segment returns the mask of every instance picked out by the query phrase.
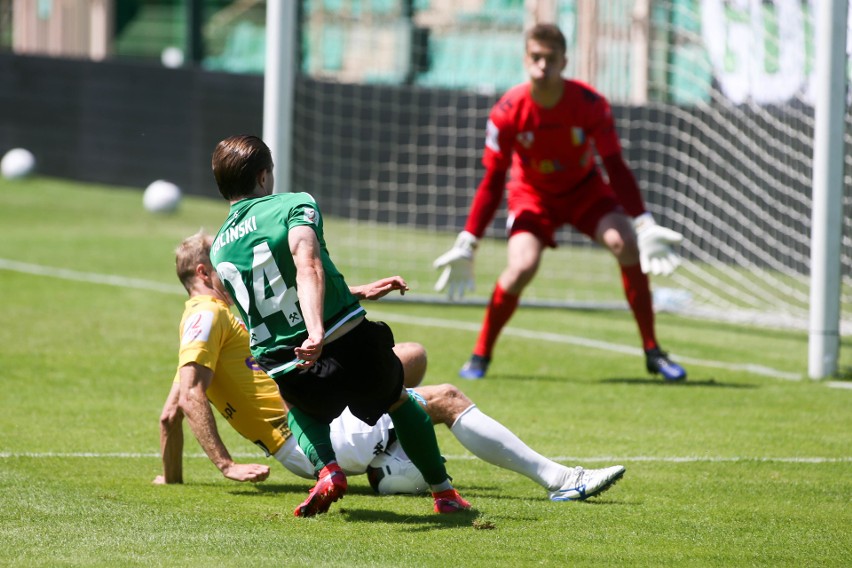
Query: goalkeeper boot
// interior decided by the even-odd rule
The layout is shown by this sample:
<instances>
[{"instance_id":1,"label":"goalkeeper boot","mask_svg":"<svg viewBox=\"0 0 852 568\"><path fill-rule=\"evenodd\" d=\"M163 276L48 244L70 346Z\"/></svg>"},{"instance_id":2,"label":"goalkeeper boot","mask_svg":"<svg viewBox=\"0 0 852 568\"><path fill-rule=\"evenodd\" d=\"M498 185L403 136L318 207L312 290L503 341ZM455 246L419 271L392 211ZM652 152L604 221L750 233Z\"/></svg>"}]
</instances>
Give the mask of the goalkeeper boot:
<instances>
[{"instance_id":1,"label":"goalkeeper boot","mask_svg":"<svg viewBox=\"0 0 852 568\"><path fill-rule=\"evenodd\" d=\"M623 466L619 465L601 469L585 469L581 467L574 468L564 484L558 489L548 494L551 501L581 501L600 494L607 490L620 480L626 471Z\"/></svg>"},{"instance_id":2,"label":"goalkeeper boot","mask_svg":"<svg viewBox=\"0 0 852 568\"><path fill-rule=\"evenodd\" d=\"M294 515L298 517L309 517L327 512L331 504L344 496L348 486L346 476L336 462L323 467L319 473L317 483L311 490L307 499L295 509Z\"/></svg>"},{"instance_id":3,"label":"goalkeeper boot","mask_svg":"<svg viewBox=\"0 0 852 568\"><path fill-rule=\"evenodd\" d=\"M645 350L646 360L646 367L648 372L654 374L661 374L666 381L681 381L686 379L687 375L686 371L679 365L671 360L667 353L657 348Z\"/></svg>"},{"instance_id":4,"label":"goalkeeper boot","mask_svg":"<svg viewBox=\"0 0 852 568\"><path fill-rule=\"evenodd\" d=\"M481 356L474 354L463 366L459 372L459 376L464 379L473 380L478 380L484 378L490 363L490 358Z\"/></svg>"},{"instance_id":5,"label":"goalkeeper boot","mask_svg":"<svg viewBox=\"0 0 852 568\"><path fill-rule=\"evenodd\" d=\"M459 493L453 488L446 490L432 493L434 501L434 511L443 514L449 514L471 509L471 504L461 497Z\"/></svg>"}]
</instances>

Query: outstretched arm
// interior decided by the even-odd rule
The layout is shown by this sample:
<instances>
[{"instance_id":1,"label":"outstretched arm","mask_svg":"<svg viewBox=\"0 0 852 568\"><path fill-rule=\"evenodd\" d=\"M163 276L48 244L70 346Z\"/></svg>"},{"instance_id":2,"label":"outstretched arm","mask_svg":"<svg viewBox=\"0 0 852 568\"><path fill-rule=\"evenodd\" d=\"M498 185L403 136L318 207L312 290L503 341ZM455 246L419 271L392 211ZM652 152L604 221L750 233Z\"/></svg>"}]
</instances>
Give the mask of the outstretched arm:
<instances>
[{"instance_id":1,"label":"outstretched arm","mask_svg":"<svg viewBox=\"0 0 852 568\"><path fill-rule=\"evenodd\" d=\"M408 285L402 277L398 276L392 276L375 281L371 283L358 286L350 286L349 289L352 294L360 300L378 300L394 290L399 290L401 295L404 295L409 289Z\"/></svg>"},{"instance_id":2,"label":"outstretched arm","mask_svg":"<svg viewBox=\"0 0 852 568\"><path fill-rule=\"evenodd\" d=\"M167 484L179 484L183 482L182 471L183 431L182 427L183 415L179 407L180 383L174 382L163 408L160 418L160 442L163 467L163 473L154 479L153 483L158 485Z\"/></svg>"},{"instance_id":3,"label":"outstretched arm","mask_svg":"<svg viewBox=\"0 0 852 568\"><path fill-rule=\"evenodd\" d=\"M206 391L213 378L213 371L196 363L189 363L180 368L180 408L186 417L197 440L209 458L225 477L237 481L248 481L255 482L265 480L269 474L269 466L257 464L238 464L233 461L219 434L211 407L206 397Z\"/></svg>"}]
</instances>

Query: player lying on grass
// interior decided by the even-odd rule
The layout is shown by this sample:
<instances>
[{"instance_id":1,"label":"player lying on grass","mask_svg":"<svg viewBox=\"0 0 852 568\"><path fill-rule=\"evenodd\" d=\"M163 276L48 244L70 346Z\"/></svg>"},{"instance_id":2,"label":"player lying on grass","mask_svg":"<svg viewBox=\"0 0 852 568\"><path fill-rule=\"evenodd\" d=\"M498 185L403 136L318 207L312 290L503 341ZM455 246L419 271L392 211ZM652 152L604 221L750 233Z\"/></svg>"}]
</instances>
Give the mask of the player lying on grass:
<instances>
[{"instance_id":1,"label":"player lying on grass","mask_svg":"<svg viewBox=\"0 0 852 568\"><path fill-rule=\"evenodd\" d=\"M236 431L274 457L291 472L306 479L315 478L314 469L287 427L286 410L275 383L255 365L248 348L248 333L229 309L230 299L209 262L210 236L199 233L186 239L176 251L179 275L190 296L181 323L181 341L178 372L164 406L160 420L163 473L154 480L158 484L182 482L182 419L186 417L194 434L207 455L227 478L239 481L263 481L269 476L269 468L264 465L235 463L220 438L208 399ZM483 460L526 476L546 489L551 500L582 500L606 490L622 476L625 470L620 466L591 470L578 467L570 468L549 460L532 450L508 429L482 412L454 385L418 386L425 375L427 363L425 350L418 343L400 343L393 348L403 365L405 382L434 424L446 424L464 447ZM405 458L394 438L392 421L385 414L374 427L355 418L348 410L331 424L332 442L341 468L348 474L364 474L377 455L392 454ZM395 289L403 293L408 289L401 277L390 277L351 290L359 299L378 299ZM415 487L423 492L428 487L421 477Z\"/></svg>"}]
</instances>

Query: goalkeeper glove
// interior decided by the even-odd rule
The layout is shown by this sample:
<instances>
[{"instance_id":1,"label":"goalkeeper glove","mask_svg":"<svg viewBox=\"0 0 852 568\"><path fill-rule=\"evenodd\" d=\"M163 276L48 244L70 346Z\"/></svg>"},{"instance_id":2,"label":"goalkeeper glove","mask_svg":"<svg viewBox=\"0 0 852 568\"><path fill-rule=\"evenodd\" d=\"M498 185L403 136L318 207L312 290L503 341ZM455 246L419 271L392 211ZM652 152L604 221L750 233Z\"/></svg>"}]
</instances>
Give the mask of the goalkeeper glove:
<instances>
[{"instance_id":1,"label":"goalkeeper glove","mask_svg":"<svg viewBox=\"0 0 852 568\"><path fill-rule=\"evenodd\" d=\"M435 290L440 292L448 286L448 296L451 301L457 295L459 299L463 297L466 290L474 290L473 265L473 258L478 240L474 235L466 231L462 231L458 236L452 248L432 262L435 269L444 269L435 285Z\"/></svg>"},{"instance_id":2,"label":"goalkeeper glove","mask_svg":"<svg viewBox=\"0 0 852 568\"><path fill-rule=\"evenodd\" d=\"M642 273L650 273L656 275L670 275L681 262L680 257L672 251L671 245L680 243L683 239L682 235L672 230L661 227L655 222L651 214L646 212L632 220L637 234Z\"/></svg>"}]
</instances>

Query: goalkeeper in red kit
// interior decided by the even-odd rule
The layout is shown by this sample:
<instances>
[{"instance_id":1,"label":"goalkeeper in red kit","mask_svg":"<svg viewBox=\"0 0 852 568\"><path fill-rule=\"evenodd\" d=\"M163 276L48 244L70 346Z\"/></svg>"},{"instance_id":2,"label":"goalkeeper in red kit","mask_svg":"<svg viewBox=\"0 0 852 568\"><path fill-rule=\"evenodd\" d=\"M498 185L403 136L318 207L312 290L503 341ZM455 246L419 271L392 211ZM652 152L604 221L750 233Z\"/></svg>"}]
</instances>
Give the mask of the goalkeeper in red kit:
<instances>
[{"instance_id":1,"label":"goalkeeper in red kit","mask_svg":"<svg viewBox=\"0 0 852 568\"><path fill-rule=\"evenodd\" d=\"M461 378L478 379L485 377L497 338L517 307L522 292L536 274L545 247L556 247L554 236L557 229L567 223L610 250L619 263L626 298L639 328L648 370L672 382L686 379L686 370L670 359L657 342L651 293L647 274L670 274L680 262L670 247L683 239L680 234L657 225L645 208L635 177L625 162L608 100L588 85L561 77L567 63L565 38L557 26L539 23L526 33L525 63L530 81L511 88L494 106L488 119L483 164L487 170L477 190L464 228L451 250L435 260L434 266L443 270L435 289L449 288L450 299L473 287L472 266L475 247L496 213L506 186L508 193L508 263L496 282L472 356L460 371ZM595 160L595 150L600 157L610 181L606 182Z\"/></svg>"}]
</instances>

